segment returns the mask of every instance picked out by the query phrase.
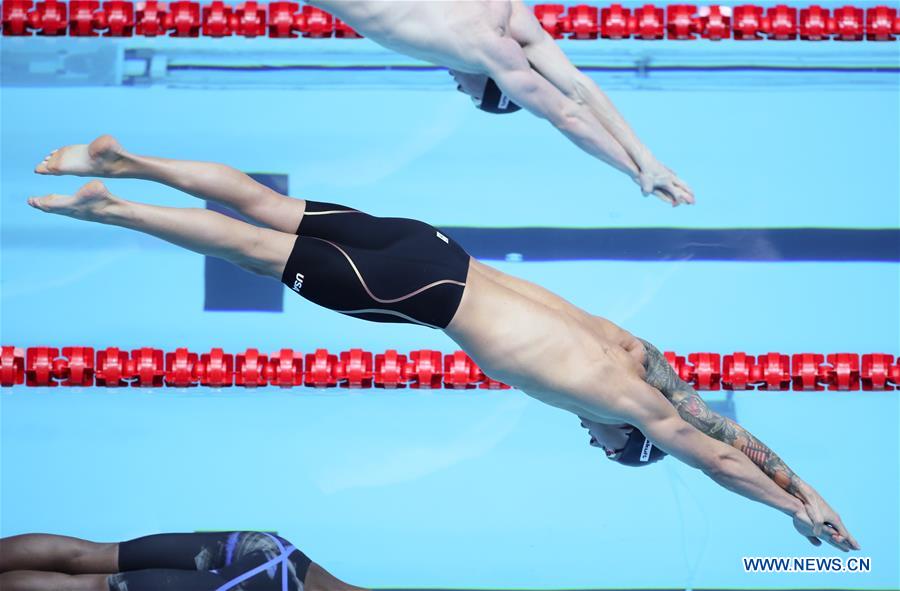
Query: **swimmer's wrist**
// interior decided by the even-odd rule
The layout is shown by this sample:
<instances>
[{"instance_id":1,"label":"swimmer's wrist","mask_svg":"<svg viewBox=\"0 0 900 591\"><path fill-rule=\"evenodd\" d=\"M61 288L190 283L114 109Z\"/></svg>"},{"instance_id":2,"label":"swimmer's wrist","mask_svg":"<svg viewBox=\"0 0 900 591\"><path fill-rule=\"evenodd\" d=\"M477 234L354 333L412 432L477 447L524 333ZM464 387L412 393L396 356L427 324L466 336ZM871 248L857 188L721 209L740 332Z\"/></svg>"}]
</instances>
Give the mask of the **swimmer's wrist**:
<instances>
[{"instance_id":1,"label":"swimmer's wrist","mask_svg":"<svg viewBox=\"0 0 900 591\"><path fill-rule=\"evenodd\" d=\"M810 486L798 478L796 478L794 484L794 491L792 495L804 504L808 502L817 495L816 491Z\"/></svg>"},{"instance_id":2,"label":"swimmer's wrist","mask_svg":"<svg viewBox=\"0 0 900 591\"><path fill-rule=\"evenodd\" d=\"M781 511L792 518L798 518L806 515L806 509L804 503L798 498L790 494L789 496L788 506Z\"/></svg>"},{"instance_id":3,"label":"swimmer's wrist","mask_svg":"<svg viewBox=\"0 0 900 591\"><path fill-rule=\"evenodd\" d=\"M641 173L654 166L658 162L654 155L645 147L643 147L631 154L634 161Z\"/></svg>"}]
</instances>

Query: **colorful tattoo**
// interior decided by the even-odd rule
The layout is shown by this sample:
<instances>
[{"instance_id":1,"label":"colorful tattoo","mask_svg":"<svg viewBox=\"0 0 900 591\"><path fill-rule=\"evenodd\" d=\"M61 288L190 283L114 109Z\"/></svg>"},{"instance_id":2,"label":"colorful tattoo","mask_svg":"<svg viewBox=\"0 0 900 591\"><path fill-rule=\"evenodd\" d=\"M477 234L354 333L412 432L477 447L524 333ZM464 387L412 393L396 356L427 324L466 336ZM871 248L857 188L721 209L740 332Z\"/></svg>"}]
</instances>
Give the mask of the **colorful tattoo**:
<instances>
[{"instance_id":1,"label":"colorful tattoo","mask_svg":"<svg viewBox=\"0 0 900 591\"><path fill-rule=\"evenodd\" d=\"M733 421L710 410L694 388L679 378L660 351L650 343L643 341L646 352L645 365L647 372L645 381L660 391L674 406L681 418L704 433L737 449L743 453L779 486L795 496L799 496L799 486L801 481L776 453L749 432Z\"/></svg>"}]
</instances>

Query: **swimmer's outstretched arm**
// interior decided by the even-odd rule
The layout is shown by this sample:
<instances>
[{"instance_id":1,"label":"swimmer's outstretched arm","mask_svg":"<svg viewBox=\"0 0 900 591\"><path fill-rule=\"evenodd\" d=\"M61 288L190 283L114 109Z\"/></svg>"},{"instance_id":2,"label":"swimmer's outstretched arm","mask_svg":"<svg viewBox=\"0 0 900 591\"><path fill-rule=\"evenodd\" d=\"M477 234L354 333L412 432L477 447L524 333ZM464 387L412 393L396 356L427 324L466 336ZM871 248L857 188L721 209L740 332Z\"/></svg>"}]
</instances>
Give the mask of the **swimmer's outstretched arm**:
<instances>
[{"instance_id":1,"label":"swimmer's outstretched arm","mask_svg":"<svg viewBox=\"0 0 900 591\"><path fill-rule=\"evenodd\" d=\"M485 68L501 89L515 102L533 114L546 120L584 151L616 168L639 183L640 169L618 141L603 126L598 124L589 109L567 97L552 84L531 68L520 46L512 39L506 39L497 44L502 48L486 56Z\"/></svg>"},{"instance_id":2,"label":"swimmer's outstretched arm","mask_svg":"<svg viewBox=\"0 0 900 591\"><path fill-rule=\"evenodd\" d=\"M672 404L681 418L701 432L738 450L754 464L777 485L801 501L814 524L813 531L816 536L833 532L840 541L835 545L843 550L858 549L858 545L845 528L839 516L812 487L799 478L777 454L751 433L733 421L714 412L709 408L693 387L679 378L660 351L650 343L642 340L646 352L645 365L647 372L644 380L663 394Z\"/></svg>"},{"instance_id":3,"label":"swimmer's outstretched arm","mask_svg":"<svg viewBox=\"0 0 900 591\"><path fill-rule=\"evenodd\" d=\"M658 447L685 463L699 469L721 486L747 498L770 506L792 517L796 530L816 546L822 544L818 537L823 537L833 545L845 551L849 549L849 542L833 530L823 531L817 529L803 502L785 491L764 474L743 454L734 448L706 435L681 418L659 391L641 380L628 388L627 396L619 397L616 402L605 409L608 417L610 410L616 418L639 429Z\"/></svg>"},{"instance_id":4,"label":"swimmer's outstretched arm","mask_svg":"<svg viewBox=\"0 0 900 591\"><path fill-rule=\"evenodd\" d=\"M628 395L621 397L607 409L619 419L640 429L655 445L688 465L700 469L718 484L749 499L766 504L792 517L795 529L817 547L823 539L842 551L859 550L858 544L846 531L835 513L831 522L817 524L813 508L779 486L762 472L747 456L731 446L708 436L684 420L658 390L642 380L628 388Z\"/></svg>"},{"instance_id":5,"label":"swimmer's outstretched arm","mask_svg":"<svg viewBox=\"0 0 900 591\"><path fill-rule=\"evenodd\" d=\"M638 171L637 181L645 194L661 192L675 199L675 203L694 203L693 193L689 186L670 170L661 164L640 140L607 96L593 81L574 66L552 37L542 28L530 8L519 0L513 0L512 5L512 15L510 21L510 32L524 51L531 68L572 101L587 108L593 118L607 131L629 156Z\"/></svg>"}]
</instances>

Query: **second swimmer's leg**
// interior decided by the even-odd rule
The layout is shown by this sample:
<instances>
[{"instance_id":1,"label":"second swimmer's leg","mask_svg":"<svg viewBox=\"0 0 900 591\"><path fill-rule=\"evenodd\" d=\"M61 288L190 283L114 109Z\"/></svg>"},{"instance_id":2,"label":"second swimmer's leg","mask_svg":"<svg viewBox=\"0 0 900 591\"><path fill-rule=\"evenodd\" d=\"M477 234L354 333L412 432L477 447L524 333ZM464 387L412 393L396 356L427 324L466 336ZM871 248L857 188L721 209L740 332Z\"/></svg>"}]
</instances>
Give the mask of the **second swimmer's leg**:
<instances>
[{"instance_id":1,"label":"second swimmer's leg","mask_svg":"<svg viewBox=\"0 0 900 591\"><path fill-rule=\"evenodd\" d=\"M83 187L74 195L53 195L29 198L29 205L43 211L110 225L116 225L149 234L198 253L222 258L253 272L280 279L297 237L293 235L251 225L205 209L186 209L162 207L127 201L112 195L100 181L92 181Z\"/></svg>"},{"instance_id":2,"label":"second swimmer's leg","mask_svg":"<svg viewBox=\"0 0 900 591\"><path fill-rule=\"evenodd\" d=\"M34 170L39 174L126 178L137 178L162 183L197 197L219 203L267 227L283 232L295 232L303 215L305 201L284 196L254 180L247 175L227 165L209 162L176 160L131 154L112 136L104 135L90 143L66 146L49 154Z\"/></svg>"},{"instance_id":3,"label":"second swimmer's leg","mask_svg":"<svg viewBox=\"0 0 900 591\"><path fill-rule=\"evenodd\" d=\"M5 591L109 591L108 576L104 574L71 575L56 572L34 571L11 571L0 574L0 590Z\"/></svg>"},{"instance_id":4,"label":"second swimmer's leg","mask_svg":"<svg viewBox=\"0 0 900 591\"><path fill-rule=\"evenodd\" d=\"M97 543L73 537L45 534L24 534L0 539L0 572L31 570L74 574L97 573L112 573L117 571L118 543Z\"/></svg>"},{"instance_id":5,"label":"second swimmer's leg","mask_svg":"<svg viewBox=\"0 0 900 591\"><path fill-rule=\"evenodd\" d=\"M219 589L240 589L244 591L355 591L359 589L335 578L283 538L261 532L222 532L197 534L161 534L143 537L121 544L120 573L109 578L110 590L117 591L212 591Z\"/></svg>"}]
</instances>

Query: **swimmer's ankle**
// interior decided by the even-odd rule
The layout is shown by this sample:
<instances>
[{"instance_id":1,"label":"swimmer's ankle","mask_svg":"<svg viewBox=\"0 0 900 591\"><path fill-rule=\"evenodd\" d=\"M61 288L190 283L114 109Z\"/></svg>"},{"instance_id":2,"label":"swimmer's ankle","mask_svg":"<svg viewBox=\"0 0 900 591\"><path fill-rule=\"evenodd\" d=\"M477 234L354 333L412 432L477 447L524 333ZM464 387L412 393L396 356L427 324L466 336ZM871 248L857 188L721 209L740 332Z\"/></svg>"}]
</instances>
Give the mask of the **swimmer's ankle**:
<instances>
[{"instance_id":1,"label":"swimmer's ankle","mask_svg":"<svg viewBox=\"0 0 900 591\"><path fill-rule=\"evenodd\" d=\"M130 227L133 221L137 219L135 208L135 203L124 200L107 191L103 194L95 193L94 198L89 198L91 203L85 205L85 210L84 219L108 225L114 225Z\"/></svg>"},{"instance_id":2,"label":"swimmer's ankle","mask_svg":"<svg viewBox=\"0 0 900 591\"><path fill-rule=\"evenodd\" d=\"M141 161L140 157L134 155L122 149L121 151L116 153L114 158L111 158L106 164L105 176L111 178L128 178L145 179L144 169L146 168Z\"/></svg>"},{"instance_id":3,"label":"swimmer's ankle","mask_svg":"<svg viewBox=\"0 0 900 591\"><path fill-rule=\"evenodd\" d=\"M133 178L145 180L155 180L155 176L152 172L145 158L137 155L132 154L123 150L115 166L115 176L122 178Z\"/></svg>"},{"instance_id":4,"label":"swimmer's ankle","mask_svg":"<svg viewBox=\"0 0 900 591\"><path fill-rule=\"evenodd\" d=\"M136 213L135 203L124 200L113 196L98 214L98 221L105 224L131 227L133 223L137 218Z\"/></svg>"},{"instance_id":5,"label":"swimmer's ankle","mask_svg":"<svg viewBox=\"0 0 900 591\"><path fill-rule=\"evenodd\" d=\"M123 147L115 137L107 134L97 138L88 145L88 153L94 174L105 177L128 177L129 168L132 157Z\"/></svg>"}]
</instances>

